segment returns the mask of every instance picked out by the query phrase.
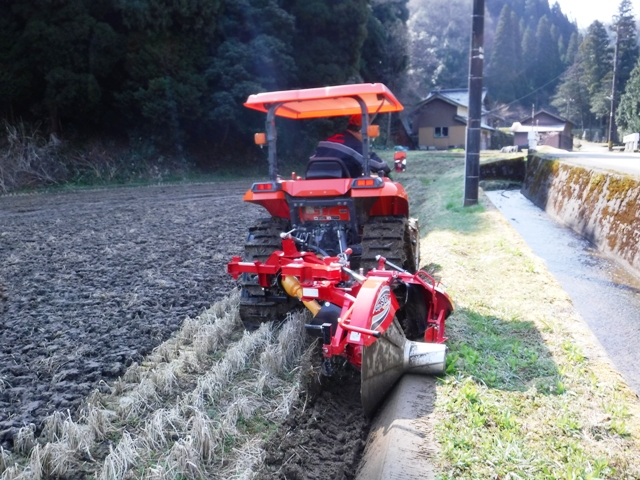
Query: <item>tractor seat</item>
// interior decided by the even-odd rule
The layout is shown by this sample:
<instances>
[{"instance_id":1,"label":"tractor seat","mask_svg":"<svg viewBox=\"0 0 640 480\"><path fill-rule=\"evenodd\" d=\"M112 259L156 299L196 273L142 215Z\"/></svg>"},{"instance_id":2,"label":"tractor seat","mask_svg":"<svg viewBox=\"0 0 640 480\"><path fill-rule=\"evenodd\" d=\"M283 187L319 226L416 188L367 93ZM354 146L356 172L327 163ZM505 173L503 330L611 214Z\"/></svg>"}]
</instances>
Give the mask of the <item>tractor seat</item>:
<instances>
[{"instance_id":1,"label":"tractor seat","mask_svg":"<svg viewBox=\"0 0 640 480\"><path fill-rule=\"evenodd\" d=\"M314 157L309 158L305 175L305 179L326 179L351 178L349 171L343 160L335 157Z\"/></svg>"}]
</instances>

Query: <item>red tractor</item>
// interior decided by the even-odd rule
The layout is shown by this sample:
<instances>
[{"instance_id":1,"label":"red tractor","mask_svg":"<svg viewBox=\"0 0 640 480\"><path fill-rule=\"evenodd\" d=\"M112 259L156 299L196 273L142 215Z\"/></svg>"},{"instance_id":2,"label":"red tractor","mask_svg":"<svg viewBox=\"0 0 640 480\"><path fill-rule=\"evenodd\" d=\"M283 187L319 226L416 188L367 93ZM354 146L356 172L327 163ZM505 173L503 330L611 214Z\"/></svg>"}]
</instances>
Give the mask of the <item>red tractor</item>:
<instances>
[{"instance_id":1,"label":"red tractor","mask_svg":"<svg viewBox=\"0 0 640 480\"><path fill-rule=\"evenodd\" d=\"M417 221L409 217L408 197L402 185L369 169L370 139L378 135L378 126L370 125L369 114L400 112L404 107L383 84L358 84L251 95L244 106L267 113L266 133L256 134L256 144L268 145L269 181L254 183L243 199L264 207L271 216L249 228L243 257L233 257L227 271L240 280L241 291L240 316L246 328L252 330L264 322L278 320L301 303L312 312L313 320L306 326L309 333L322 337L324 358L323 371L329 376L332 372L332 357L342 357L361 370L363 407L369 415L403 372L410 371L439 374L445 371L444 321L454 308L450 298L432 277L419 269L419 234ZM278 173L275 118L306 119L349 115L362 115L362 176L352 179L343 161L337 157L310 158L304 178L292 174L291 179L283 180ZM426 343L408 342L407 338L421 339Z\"/></svg>"}]
</instances>

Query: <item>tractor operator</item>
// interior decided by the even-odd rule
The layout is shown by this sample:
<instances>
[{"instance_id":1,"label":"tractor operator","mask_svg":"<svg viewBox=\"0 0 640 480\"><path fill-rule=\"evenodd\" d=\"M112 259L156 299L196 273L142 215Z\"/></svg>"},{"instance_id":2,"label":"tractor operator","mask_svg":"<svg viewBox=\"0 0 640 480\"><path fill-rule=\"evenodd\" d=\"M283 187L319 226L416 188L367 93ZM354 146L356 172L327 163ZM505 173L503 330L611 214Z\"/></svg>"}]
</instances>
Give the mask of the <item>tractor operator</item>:
<instances>
[{"instance_id":1,"label":"tractor operator","mask_svg":"<svg viewBox=\"0 0 640 480\"><path fill-rule=\"evenodd\" d=\"M362 126L362 119L361 115L355 114L350 117L345 132L336 134L320 143L314 154L314 157L336 157L343 161L349 171L351 178L356 178L362 176L364 169L364 164L362 156L362 134L360 130ZM386 176L390 173L390 168L381 158L371 151L369 163L371 172L376 172L383 171ZM340 146L336 147L329 144L337 144Z\"/></svg>"}]
</instances>

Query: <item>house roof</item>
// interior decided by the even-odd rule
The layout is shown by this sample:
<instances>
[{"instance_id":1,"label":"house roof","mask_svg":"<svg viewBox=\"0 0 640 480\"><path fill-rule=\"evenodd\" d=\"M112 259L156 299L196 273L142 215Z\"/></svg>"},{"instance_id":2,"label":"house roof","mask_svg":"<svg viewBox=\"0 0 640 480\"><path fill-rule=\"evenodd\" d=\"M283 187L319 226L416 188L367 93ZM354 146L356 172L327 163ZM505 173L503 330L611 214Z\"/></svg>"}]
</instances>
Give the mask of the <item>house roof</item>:
<instances>
[{"instance_id":1,"label":"house roof","mask_svg":"<svg viewBox=\"0 0 640 480\"><path fill-rule=\"evenodd\" d=\"M523 125L519 122L515 122L510 128L511 131L515 133L527 133L532 131L539 132L561 132L565 130L566 125L565 123L552 125L542 125L538 126L528 125Z\"/></svg>"},{"instance_id":2,"label":"house roof","mask_svg":"<svg viewBox=\"0 0 640 480\"><path fill-rule=\"evenodd\" d=\"M442 89L433 91L429 94L425 100L428 100L432 97L439 96L447 99L461 106L468 107L468 99L469 93L468 89L464 88L459 88L457 89ZM482 102L485 101L488 90L485 88L483 88L482 93Z\"/></svg>"},{"instance_id":3,"label":"house roof","mask_svg":"<svg viewBox=\"0 0 640 480\"><path fill-rule=\"evenodd\" d=\"M557 120L558 120L559 125L560 123L564 124L569 123L572 125L574 124L569 120L556 114L550 112L544 109L542 109L536 112L535 112L533 116L529 116L519 122L522 123L529 121L532 121L533 119L541 114L545 114Z\"/></svg>"},{"instance_id":4,"label":"house roof","mask_svg":"<svg viewBox=\"0 0 640 480\"><path fill-rule=\"evenodd\" d=\"M410 109L406 114L410 114L414 112L436 99L440 99L454 106L468 108L468 98L469 94L468 89L445 89L435 90L429 93L427 97L419 102ZM483 87L482 96L482 103L484 104L487 94L487 89ZM483 114L488 113L483 107L482 112Z\"/></svg>"}]
</instances>

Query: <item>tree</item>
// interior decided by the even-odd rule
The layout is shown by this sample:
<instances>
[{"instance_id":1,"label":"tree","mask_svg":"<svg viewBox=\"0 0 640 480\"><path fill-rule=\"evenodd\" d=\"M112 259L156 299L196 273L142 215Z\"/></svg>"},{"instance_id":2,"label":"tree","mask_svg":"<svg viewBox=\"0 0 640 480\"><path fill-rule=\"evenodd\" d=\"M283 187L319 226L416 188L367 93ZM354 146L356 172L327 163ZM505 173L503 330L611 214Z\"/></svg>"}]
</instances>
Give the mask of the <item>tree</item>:
<instances>
[{"instance_id":1,"label":"tree","mask_svg":"<svg viewBox=\"0 0 640 480\"><path fill-rule=\"evenodd\" d=\"M208 45L216 38L222 5L221 0L194 0L190 2L168 2L161 0L141 0L134 2L119 0L118 5L127 42L124 62L126 78L121 87L115 94L120 111L129 121L129 131L134 135L150 138L159 143L182 150L189 133L195 131L205 118L208 85L205 70L212 53Z\"/></svg>"},{"instance_id":2,"label":"tree","mask_svg":"<svg viewBox=\"0 0 640 480\"><path fill-rule=\"evenodd\" d=\"M596 20L589 26L585 37L579 48L580 56L580 60L582 64L587 88L590 96L594 96L602 87L601 82L604 76L611 71L612 64L611 51L609 47L609 40L606 29L601 22Z\"/></svg>"},{"instance_id":3,"label":"tree","mask_svg":"<svg viewBox=\"0 0 640 480\"><path fill-rule=\"evenodd\" d=\"M552 100L551 105L557 108L560 113L575 124L579 125L583 128L588 124L591 105L587 86L584 80L584 75L582 63L577 61L568 68L563 75L560 83Z\"/></svg>"},{"instance_id":4,"label":"tree","mask_svg":"<svg viewBox=\"0 0 640 480\"><path fill-rule=\"evenodd\" d=\"M618 61L616 79L616 92L622 93L633 69L638 59L638 50L636 26L631 0L622 0L618 8L618 13L614 16L611 30L615 32L615 37L618 48Z\"/></svg>"},{"instance_id":5,"label":"tree","mask_svg":"<svg viewBox=\"0 0 640 480\"><path fill-rule=\"evenodd\" d=\"M368 0L354 0L346 2L341 0L283 0L281 3L284 9L295 18L295 30L292 42L295 47L292 53L298 69L297 85L301 87L310 87L332 85L360 81L360 66L362 47L367 35L367 28L370 12Z\"/></svg>"},{"instance_id":6,"label":"tree","mask_svg":"<svg viewBox=\"0 0 640 480\"><path fill-rule=\"evenodd\" d=\"M409 21L411 62L409 72L410 84L416 98L423 98L432 88L445 88L466 87L468 80L468 71L471 24L471 13L467 0L429 0L422 3L414 9Z\"/></svg>"},{"instance_id":7,"label":"tree","mask_svg":"<svg viewBox=\"0 0 640 480\"><path fill-rule=\"evenodd\" d=\"M617 110L616 121L620 132L620 136L630 133L636 132L640 132L640 61L638 61L635 66L626 85L625 91L621 97L619 106Z\"/></svg>"},{"instance_id":8,"label":"tree","mask_svg":"<svg viewBox=\"0 0 640 480\"><path fill-rule=\"evenodd\" d=\"M505 5L500 16L487 69L487 85L495 99L502 102L512 102L517 96L521 79L520 72L521 60L519 22L515 14L508 5Z\"/></svg>"},{"instance_id":9,"label":"tree","mask_svg":"<svg viewBox=\"0 0 640 480\"><path fill-rule=\"evenodd\" d=\"M4 10L10 18L5 20L13 38L4 37L4 51L2 55L11 66L5 73L4 90L10 89L10 98L4 100L10 103L22 99L29 102L22 106L37 117L47 119L50 131L59 132L63 120L75 120L77 124L93 123L108 97L103 91L115 66L122 58L122 39L101 16L108 16L113 10L101 11L99 6L88 0L61 0L55 3L42 0L29 2L15 2L10 10Z\"/></svg>"},{"instance_id":10,"label":"tree","mask_svg":"<svg viewBox=\"0 0 640 480\"><path fill-rule=\"evenodd\" d=\"M522 39L521 49L522 55L522 70L524 86L527 93L536 89L535 75L537 67L538 49L538 45L536 41L535 34L530 27L526 27Z\"/></svg>"},{"instance_id":11,"label":"tree","mask_svg":"<svg viewBox=\"0 0 640 480\"><path fill-rule=\"evenodd\" d=\"M407 6L407 0L374 0L372 4L372 12L367 25L367 37L363 45L360 71L364 81L369 82L382 82L395 92L399 92L403 89L405 81L405 74L409 64L409 50L407 29L406 24L409 17L409 12Z\"/></svg>"},{"instance_id":12,"label":"tree","mask_svg":"<svg viewBox=\"0 0 640 480\"><path fill-rule=\"evenodd\" d=\"M571 34L569 42L564 57L562 59L565 65L570 66L575 62L577 53L582 40L580 33L576 31Z\"/></svg>"},{"instance_id":13,"label":"tree","mask_svg":"<svg viewBox=\"0 0 640 480\"><path fill-rule=\"evenodd\" d=\"M540 90L541 103L545 103L551 91L555 88L556 82L556 78L560 75L562 68L557 43L554 39L551 30L551 24L547 16L545 15L540 18L536 32L535 39L537 46L537 52L535 64L536 67L534 77L535 82L534 86Z\"/></svg>"}]
</instances>

